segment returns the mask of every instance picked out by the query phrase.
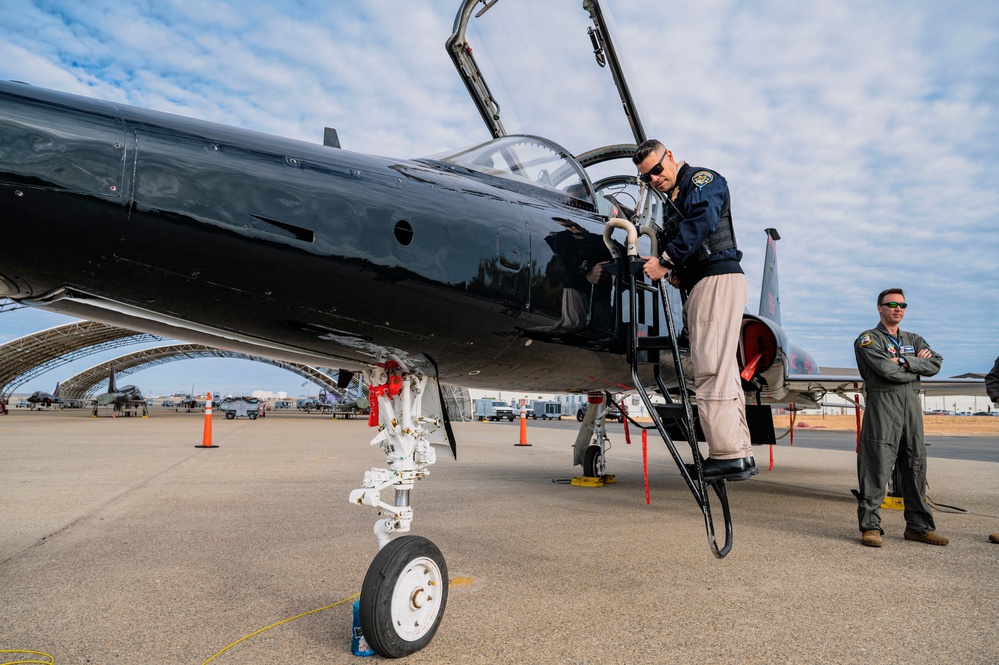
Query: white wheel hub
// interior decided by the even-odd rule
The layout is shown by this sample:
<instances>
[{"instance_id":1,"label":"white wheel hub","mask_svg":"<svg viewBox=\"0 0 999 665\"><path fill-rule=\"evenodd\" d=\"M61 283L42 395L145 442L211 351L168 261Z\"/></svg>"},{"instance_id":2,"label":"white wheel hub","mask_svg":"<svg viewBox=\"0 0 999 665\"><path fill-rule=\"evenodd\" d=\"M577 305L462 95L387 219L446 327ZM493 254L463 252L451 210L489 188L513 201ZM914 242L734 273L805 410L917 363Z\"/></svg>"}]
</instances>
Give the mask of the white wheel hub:
<instances>
[{"instance_id":1,"label":"white wheel hub","mask_svg":"<svg viewBox=\"0 0 999 665\"><path fill-rule=\"evenodd\" d=\"M433 627L441 606L443 577L440 569L432 559L425 557L419 557L412 560L400 575L393 590L391 605L391 615L394 626L400 638L409 641L417 640Z\"/></svg>"}]
</instances>

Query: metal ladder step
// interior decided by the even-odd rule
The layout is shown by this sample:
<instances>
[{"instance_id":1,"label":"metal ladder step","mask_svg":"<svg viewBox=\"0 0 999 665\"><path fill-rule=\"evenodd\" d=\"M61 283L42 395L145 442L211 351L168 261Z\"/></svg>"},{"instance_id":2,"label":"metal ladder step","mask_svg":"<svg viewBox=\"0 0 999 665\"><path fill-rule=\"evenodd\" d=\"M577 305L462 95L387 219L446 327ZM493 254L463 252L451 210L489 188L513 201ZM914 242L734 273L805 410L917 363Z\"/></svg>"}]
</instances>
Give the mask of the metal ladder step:
<instances>
[{"instance_id":1,"label":"metal ladder step","mask_svg":"<svg viewBox=\"0 0 999 665\"><path fill-rule=\"evenodd\" d=\"M636 348L640 350L669 350L673 349L674 345L672 338L668 336L642 336L636 338Z\"/></svg>"},{"instance_id":2,"label":"metal ladder step","mask_svg":"<svg viewBox=\"0 0 999 665\"><path fill-rule=\"evenodd\" d=\"M687 411L685 405L682 403L674 403L672 404L655 404L654 406L657 414L662 420L671 419L685 419L687 415Z\"/></svg>"}]
</instances>

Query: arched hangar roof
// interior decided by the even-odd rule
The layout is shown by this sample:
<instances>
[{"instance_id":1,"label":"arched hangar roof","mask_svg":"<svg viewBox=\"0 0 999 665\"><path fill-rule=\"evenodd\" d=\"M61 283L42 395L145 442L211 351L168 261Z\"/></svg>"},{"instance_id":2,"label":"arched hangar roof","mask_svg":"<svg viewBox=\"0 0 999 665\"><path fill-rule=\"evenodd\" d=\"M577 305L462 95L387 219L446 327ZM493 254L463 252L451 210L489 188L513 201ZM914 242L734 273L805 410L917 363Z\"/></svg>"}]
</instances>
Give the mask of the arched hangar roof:
<instances>
[{"instance_id":1,"label":"arched hangar roof","mask_svg":"<svg viewBox=\"0 0 999 665\"><path fill-rule=\"evenodd\" d=\"M114 368L116 380L120 386L120 378L144 369L174 361L201 358L233 358L265 363L293 372L329 391L344 395L344 390L337 388L337 374L330 375L315 367L201 345L179 343L144 349L118 357L91 367L60 383L60 396L69 399L79 399L91 397L100 389L107 387L110 369ZM356 383L360 375L355 375L351 381Z\"/></svg>"},{"instance_id":2,"label":"arched hangar roof","mask_svg":"<svg viewBox=\"0 0 999 665\"><path fill-rule=\"evenodd\" d=\"M164 338L91 321L78 321L29 334L0 345L0 396L6 397L12 394L19 386L44 373L85 356L124 346L164 340Z\"/></svg>"}]
</instances>

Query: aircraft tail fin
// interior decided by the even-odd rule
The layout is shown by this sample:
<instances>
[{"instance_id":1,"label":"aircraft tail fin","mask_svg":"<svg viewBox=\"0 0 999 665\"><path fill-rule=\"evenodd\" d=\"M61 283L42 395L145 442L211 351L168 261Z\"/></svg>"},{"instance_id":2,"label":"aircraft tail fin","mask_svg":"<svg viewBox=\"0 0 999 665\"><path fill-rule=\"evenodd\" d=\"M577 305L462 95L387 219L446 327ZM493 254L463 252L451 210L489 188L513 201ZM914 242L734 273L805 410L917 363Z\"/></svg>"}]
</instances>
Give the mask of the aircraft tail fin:
<instances>
[{"instance_id":1,"label":"aircraft tail fin","mask_svg":"<svg viewBox=\"0 0 999 665\"><path fill-rule=\"evenodd\" d=\"M774 321L777 325L781 325L778 273L777 268L776 241L781 238L775 228L766 228L767 244L758 317Z\"/></svg>"},{"instance_id":2,"label":"aircraft tail fin","mask_svg":"<svg viewBox=\"0 0 999 665\"><path fill-rule=\"evenodd\" d=\"M114 371L113 366L109 366L109 372L108 393L113 393L117 392L115 380L115 375Z\"/></svg>"},{"instance_id":3,"label":"aircraft tail fin","mask_svg":"<svg viewBox=\"0 0 999 665\"><path fill-rule=\"evenodd\" d=\"M57 383L53 393L53 397L59 397L60 384L58 381Z\"/></svg>"}]
</instances>

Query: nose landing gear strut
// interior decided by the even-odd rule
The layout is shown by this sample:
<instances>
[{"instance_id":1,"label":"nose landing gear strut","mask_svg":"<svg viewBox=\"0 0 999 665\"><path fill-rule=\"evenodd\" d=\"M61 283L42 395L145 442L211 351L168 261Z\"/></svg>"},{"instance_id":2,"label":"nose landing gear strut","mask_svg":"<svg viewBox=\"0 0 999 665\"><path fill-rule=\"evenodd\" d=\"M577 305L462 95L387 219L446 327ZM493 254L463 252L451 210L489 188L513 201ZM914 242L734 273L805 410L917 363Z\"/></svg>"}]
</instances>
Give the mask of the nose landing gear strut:
<instances>
[{"instance_id":1,"label":"nose landing gear strut","mask_svg":"<svg viewBox=\"0 0 999 665\"><path fill-rule=\"evenodd\" d=\"M363 582L359 607L361 628L369 645L380 655L393 658L406 656L423 648L431 641L443 617L448 595L448 573L444 558L438 547L428 539L411 534L391 539L392 533L409 533L413 515L409 495L415 483L430 474L426 468L436 461L436 454L428 439L428 431L441 425L437 419L423 416L422 401L429 378L415 372L406 372L397 362L393 361L368 372L372 407L371 422L380 429L371 443L380 445L386 456L386 468L375 468L365 473L362 488L351 491L350 503L377 507L379 514L374 530L380 549L370 566ZM382 501L382 492L391 488L394 492L394 503Z\"/></svg>"}]
</instances>

